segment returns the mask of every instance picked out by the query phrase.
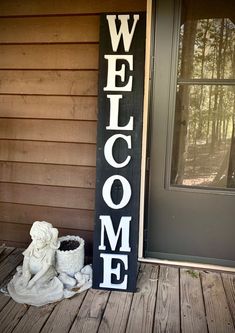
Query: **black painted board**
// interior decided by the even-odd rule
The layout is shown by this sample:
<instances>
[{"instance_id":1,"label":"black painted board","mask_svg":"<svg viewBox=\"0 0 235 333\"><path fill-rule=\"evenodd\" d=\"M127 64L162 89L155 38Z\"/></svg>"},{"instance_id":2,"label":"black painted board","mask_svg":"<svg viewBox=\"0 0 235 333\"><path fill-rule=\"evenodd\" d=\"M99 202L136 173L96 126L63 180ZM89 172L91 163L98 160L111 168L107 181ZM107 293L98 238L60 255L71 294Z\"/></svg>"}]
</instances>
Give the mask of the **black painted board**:
<instances>
[{"instance_id":1,"label":"black painted board","mask_svg":"<svg viewBox=\"0 0 235 333\"><path fill-rule=\"evenodd\" d=\"M102 14L100 20L100 43L99 66L99 89L98 102L99 104L97 136L96 191L96 205L94 239L93 248L93 288L102 289L100 286L106 273L101 256L102 253L115 254L123 254L128 256L128 270L125 270L123 263L117 259L112 259L112 269L116 268L119 263L121 266L121 276L117 279L116 275L112 273L112 284L118 285L114 288L106 288L104 289L119 290L118 286L123 280L125 275L127 275L127 286L126 291L136 291L137 268L139 217L140 185L141 163L142 124L143 108L144 80L145 42L145 29L146 13L130 13L130 28L133 23L133 15L138 14L140 17L137 23L129 52L125 52L122 39L120 42L117 52L113 52L106 14ZM133 55L133 71L127 70L125 83L120 82L117 78L116 84L120 86L125 85L131 74L133 77L132 91L103 91L107 84L108 61L103 56L112 54L127 55ZM111 217L113 224L113 228L116 234L120 221L123 216L131 216L130 229L130 244L131 252L120 252L121 240L121 235L120 235L115 252L111 250L109 242L106 232L104 233L105 239L106 250L102 251L98 248L101 242L101 215L107 215ZM114 209L109 207L104 200L102 193L103 186L107 179L114 175L118 175L122 176L130 183L132 194L129 203L124 207L120 209ZM131 116L134 116L133 130L109 130L105 127L109 125L110 111L110 102L106 95L111 94L122 94L119 105L119 126L125 126L129 121ZM120 168L113 168L106 160L104 154L104 146L108 139L115 134L131 135L132 148L128 149L127 144L124 140L120 139L116 141L113 147L113 155L115 160L120 163L126 160L127 156L131 156L131 159L127 166ZM121 201L123 194L123 190L120 181L115 181L112 187L111 195L114 203L117 204ZM120 69L122 64L126 61L117 61L117 69ZM129 68L127 63L125 68Z\"/></svg>"}]
</instances>

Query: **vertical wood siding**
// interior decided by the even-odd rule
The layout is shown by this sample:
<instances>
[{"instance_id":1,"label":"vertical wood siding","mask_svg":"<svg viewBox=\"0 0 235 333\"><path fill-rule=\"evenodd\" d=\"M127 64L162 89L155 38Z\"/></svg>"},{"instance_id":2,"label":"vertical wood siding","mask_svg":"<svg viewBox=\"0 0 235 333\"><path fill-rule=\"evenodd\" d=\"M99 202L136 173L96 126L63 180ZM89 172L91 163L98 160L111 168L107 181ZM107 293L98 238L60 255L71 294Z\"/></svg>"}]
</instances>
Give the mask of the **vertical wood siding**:
<instances>
[{"instance_id":1,"label":"vertical wood siding","mask_svg":"<svg viewBox=\"0 0 235 333\"><path fill-rule=\"evenodd\" d=\"M29 241L29 230L34 220L46 220L60 229L60 235L77 234L85 239L87 246L87 255L91 253L94 211L97 98L98 64L99 36L99 14L103 12L121 12L144 11L146 6L145 0L105 0L101 1L91 0L58 0L55 8L55 1L28 0L24 1L15 0L11 1L3 0L0 4L0 242L10 245L25 246Z\"/></svg>"}]
</instances>

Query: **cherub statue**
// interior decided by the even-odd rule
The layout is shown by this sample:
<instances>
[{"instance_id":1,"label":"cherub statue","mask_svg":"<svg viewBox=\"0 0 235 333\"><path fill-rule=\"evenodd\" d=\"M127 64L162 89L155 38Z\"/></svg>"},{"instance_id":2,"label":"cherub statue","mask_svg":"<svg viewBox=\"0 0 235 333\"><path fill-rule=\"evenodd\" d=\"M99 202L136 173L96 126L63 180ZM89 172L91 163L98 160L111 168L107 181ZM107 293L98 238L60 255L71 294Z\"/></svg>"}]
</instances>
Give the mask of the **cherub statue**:
<instances>
[{"instance_id":1,"label":"cherub statue","mask_svg":"<svg viewBox=\"0 0 235 333\"><path fill-rule=\"evenodd\" d=\"M85 266L81 268L71 276L71 273L63 270L62 261L59 266L58 265L58 260L56 265L56 258L58 259L58 251L57 251L60 245L58 238L58 230L49 223L44 221L37 221L33 223L30 232L32 241L28 248L23 253L24 257L23 266L17 267L17 272L7 286L8 291L11 297L17 302L31 305L40 306L58 301L64 298L69 298L91 287L92 283L92 269L90 265ZM80 239L80 246L84 247L84 240ZM66 256L64 264L68 264L69 258ZM84 265L84 252L82 251L83 258L80 259ZM59 272L56 271L56 266L60 268ZM78 260L76 255L74 260ZM77 237L75 236L66 236L69 237ZM70 262L70 267L73 263Z\"/></svg>"},{"instance_id":2,"label":"cherub statue","mask_svg":"<svg viewBox=\"0 0 235 333\"><path fill-rule=\"evenodd\" d=\"M11 297L16 301L20 303L24 303L38 306L61 300L64 296L63 288L64 290L63 284L57 277L57 273L55 269L55 254L59 246L58 237L58 230L49 223L44 221L35 221L31 229L30 233L32 241L28 248L23 253L24 257L23 266L19 266L15 275L8 285L8 290Z\"/></svg>"}]
</instances>

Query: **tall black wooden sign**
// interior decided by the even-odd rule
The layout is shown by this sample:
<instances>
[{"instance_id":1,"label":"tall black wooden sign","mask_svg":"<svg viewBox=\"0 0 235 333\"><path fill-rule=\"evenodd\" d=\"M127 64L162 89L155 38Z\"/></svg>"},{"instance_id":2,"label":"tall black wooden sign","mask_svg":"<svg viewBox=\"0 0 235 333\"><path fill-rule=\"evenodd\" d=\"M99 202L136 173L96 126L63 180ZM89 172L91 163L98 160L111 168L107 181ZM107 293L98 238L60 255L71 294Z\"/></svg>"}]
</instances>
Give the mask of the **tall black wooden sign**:
<instances>
[{"instance_id":1,"label":"tall black wooden sign","mask_svg":"<svg viewBox=\"0 0 235 333\"><path fill-rule=\"evenodd\" d=\"M144 80L145 32L145 13L136 13L132 14L105 14L101 16L100 43L99 107L97 145L96 208L94 240L93 263L94 274L93 281L93 288L104 289L134 291L136 287L137 265L138 232L141 158L142 122Z\"/></svg>"}]
</instances>

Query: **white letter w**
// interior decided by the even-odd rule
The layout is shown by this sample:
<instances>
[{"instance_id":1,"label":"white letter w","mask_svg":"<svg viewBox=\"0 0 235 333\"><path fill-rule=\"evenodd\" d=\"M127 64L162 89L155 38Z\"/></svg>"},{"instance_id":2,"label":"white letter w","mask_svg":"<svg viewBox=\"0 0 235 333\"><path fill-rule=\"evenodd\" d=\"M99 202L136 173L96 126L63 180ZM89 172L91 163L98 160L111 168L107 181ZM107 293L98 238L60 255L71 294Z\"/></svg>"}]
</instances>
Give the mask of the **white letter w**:
<instances>
[{"instance_id":1,"label":"white letter w","mask_svg":"<svg viewBox=\"0 0 235 333\"><path fill-rule=\"evenodd\" d=\"M134 21L130 33L129 30L128 21L130 17L130 15L118 15L118 18L121 22L120 29L119 27L119 32L117 32L116 21L115 23L116 17L116 15L107 15L106 17L108 21L110 34L111 38L112 46L113 51L116 52L122 35L123 37L124 48L125 52L129 51L132 40L137 22L139 19L139 15L134 15Z\"/></svg>"}]
</instances>

